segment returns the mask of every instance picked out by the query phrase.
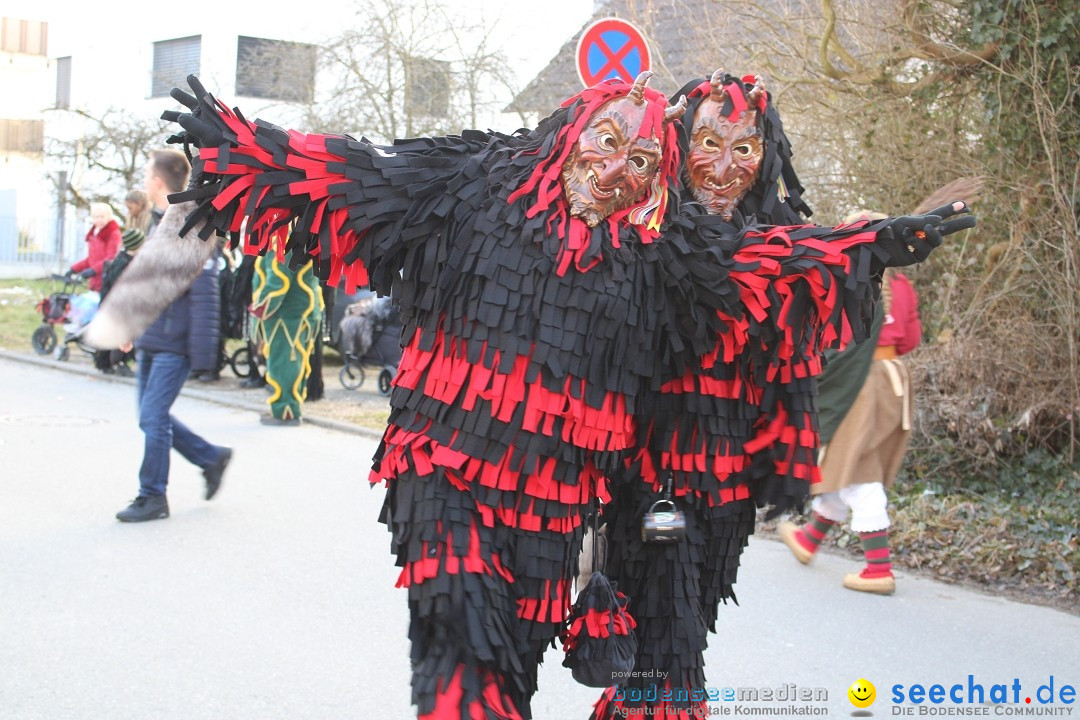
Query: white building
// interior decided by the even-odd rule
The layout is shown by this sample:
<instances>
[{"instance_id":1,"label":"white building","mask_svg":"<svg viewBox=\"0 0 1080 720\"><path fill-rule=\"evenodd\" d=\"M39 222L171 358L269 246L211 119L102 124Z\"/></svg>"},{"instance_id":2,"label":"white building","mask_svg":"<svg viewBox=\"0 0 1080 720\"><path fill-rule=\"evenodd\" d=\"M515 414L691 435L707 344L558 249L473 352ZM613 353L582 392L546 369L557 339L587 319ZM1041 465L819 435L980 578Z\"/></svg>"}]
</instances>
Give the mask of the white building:
<instances>
[{"instance_id":1,"label":"white building","mask_svg":"<svg viewBox=\"0 0 1080 720\"><path fill-rule=\"evenodd\" d=\"M281 117L280 98L269 98L264 75L253 73L243 57L274 44L284 48L294 62L288 64L297 82L288 84L302 93L314 87L315 45L323 36L286 16L268 18L263 14L230 22L227 17L209 25L193 18L160 22L147 14L117 22L114 30L87 30L111 25L100 16L94 17L74 10L51 14L50 19L4 18L0 81L5 100L0 120L0 263L29 262L59 269L83 254L82 240L89 225L86 213L58 205L58 183L71 182L85 198L104 194L120 209L125 187L100 188L92 186L101 176L77 164L65 167L47 154L51 139L77 141L94 124L70 110L97 117L110 110L150 119L158 118L164 109L181 107L167 95L173 86L186 87L186 75L197 74L211 89L257 113L268 104L276 105L274 118ZM161 147L168 132L167 123L161 121ZM290 41L278 40L288 34Z\"/></svg>"},{"instance_id":2,"label":"white building","mask_svg":"<svg viewBox=\"0 0 1080 720\"><path fill-rule=\"evenodd\" d=\"M43 167L44 109L52 103L53 90L48 84L55 81L48 55L47 28L43 22L5 18L0 19L0 96L4 97L0 116L0 264L13 262L20 254L25 258L40 248L36 244L48 236L47 214L41 211L49 206L49 192L39 180Z\"/></svg>"}]
</instances>

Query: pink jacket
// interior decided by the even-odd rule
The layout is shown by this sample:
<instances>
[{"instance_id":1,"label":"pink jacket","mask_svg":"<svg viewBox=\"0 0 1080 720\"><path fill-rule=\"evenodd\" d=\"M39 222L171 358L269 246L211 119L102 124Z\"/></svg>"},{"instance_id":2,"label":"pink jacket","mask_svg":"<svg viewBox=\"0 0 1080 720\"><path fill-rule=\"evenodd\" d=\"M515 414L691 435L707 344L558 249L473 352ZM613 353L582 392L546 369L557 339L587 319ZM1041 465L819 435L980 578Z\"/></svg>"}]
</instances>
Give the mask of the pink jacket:
<instances>
[{"instance_id":1,"label":"pink jacket","mask_svg":"<svg viewBox=\"0 0 1080 720\"><path fill-rule=\"evenodd\" d=\"M111 220L98 232L92 226L86 237L88 248L87 257L73 264L71 268L73 272L78 273L88 268L92 268L95 272L94 276L89 279L88 288L93 291L100 291L101 287L105 261L113 260L119 251L121 244L121 232L116 220Z\"/></svg>"}]
</instances>

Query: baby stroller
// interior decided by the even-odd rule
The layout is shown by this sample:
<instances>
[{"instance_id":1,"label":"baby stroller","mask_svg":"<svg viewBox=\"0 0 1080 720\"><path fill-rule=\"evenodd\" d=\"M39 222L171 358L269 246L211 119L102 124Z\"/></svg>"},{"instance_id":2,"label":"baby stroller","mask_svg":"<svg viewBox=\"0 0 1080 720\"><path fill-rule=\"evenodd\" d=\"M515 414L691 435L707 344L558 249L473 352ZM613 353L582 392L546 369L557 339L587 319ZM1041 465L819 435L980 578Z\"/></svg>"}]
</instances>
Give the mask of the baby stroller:
<instances>
[{"instance_id":1,"label":"baby stroller","mask_svg":"<svg viewBox=\"0 0 1080 720\"><path fill-rule=\"evenodd\" d=\"M70 354L70 345L74 345L92 357L96 350L82 341L82 334L96 312L100 301L99 293L92 291L76 295L75 291L84 281L80 276L68 274L52 274L52 280L64 283L61 291L52 293L37 304L35 309L42 315L42 324L33 332L31 340L34 351L41 355L53 354L56 359L62 361L67 360ZM65 331L62 343L58 342L56 326L61 325Z\"/></svg>"},{"instance_id":2,"label":"baby stroller","mask_svg":"<svg viewBox=\"0 0 1080 720\"><path fill-rule=\"evenodd\" d=\"M348 390L357 390L365 380L364 366L380 366L377 378L379 392L386 397L390 395L392 383L402 356L400 341L402 329L399 313L393 306L389 297L373 297L350 305L340 323L340 348L345 364L339 374L340 383Z\"/></svg>"}]
</instances>

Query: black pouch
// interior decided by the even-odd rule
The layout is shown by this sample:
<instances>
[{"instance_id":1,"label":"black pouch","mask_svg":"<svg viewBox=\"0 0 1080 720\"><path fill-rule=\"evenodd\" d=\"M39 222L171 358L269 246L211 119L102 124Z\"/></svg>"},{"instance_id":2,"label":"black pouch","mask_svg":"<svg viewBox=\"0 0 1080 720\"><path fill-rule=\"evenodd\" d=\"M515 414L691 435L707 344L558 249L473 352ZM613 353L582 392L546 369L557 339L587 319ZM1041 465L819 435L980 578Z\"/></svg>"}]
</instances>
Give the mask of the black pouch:
<instances>
[{"instance_id":1,"label":"black pouch","mask_svg":"<svg viewBox=\"0 0 1080 720\"><path fill-rule=\"evenodd\" d=\"M626 610L629 599L617 590L616 583L608 579L601 571L605 557L599 557L599 563L575 601L562 634L562 639L566 654L562 664L572 670L572 675L576 681L589 687L605 688L623 683L635 667L637 644L634 619ZM600 556L596 546L600 523L600 508L598 503L593 516L593 557Z\"/></svg>"},{"instance_id":2,"label":"black pouch","mask_svg":"<svg viewBox=\"0 0 1080 720\"><path fill-rule=\"evenodd\" d=\"M629 598L616 590L615 584L600 572L594 572L573 607L563 639L567 652L562 665L570 668L576 681L589 687L605 688L625 682L634 668L637 649L634 619L624 610Z\"/></svg>"}]
</instances>

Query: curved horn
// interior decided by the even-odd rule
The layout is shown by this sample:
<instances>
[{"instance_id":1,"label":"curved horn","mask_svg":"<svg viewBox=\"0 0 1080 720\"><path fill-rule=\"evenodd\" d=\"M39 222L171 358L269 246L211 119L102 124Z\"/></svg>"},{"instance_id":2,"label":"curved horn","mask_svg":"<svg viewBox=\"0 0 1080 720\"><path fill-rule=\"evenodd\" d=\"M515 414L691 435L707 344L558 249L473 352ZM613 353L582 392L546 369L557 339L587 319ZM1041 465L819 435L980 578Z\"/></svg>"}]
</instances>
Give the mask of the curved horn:
<instances>
[{"instance_id":1,"label":"curved horn","mask_svg":"<svg viewBox=\"0 0 1080 720\"><path fill-rule=\"evenodd\" d=\"M747 96L749 103L756 105L761 98L765 96L765 85L760 75L754 75L754 84Z\"/></svg>"},{"instance_id":2,"label":"curved horn","mask_svg":"<svg viewBox=\"0 0 1080 720\"><path fill-rule=\"evenodd\" d=\"M716 102L721 103L725 100L727 93L723 81L726 74L723 69L717 69L713 74L710 80L711 89L710 98Z\"/></svg>"},{"instance_id":3,"label":"curved horn","mask_svg":"<svg viewBox=\"0 0 1080 720\"><path fill-rule=\"evenodd\" d=\"M647 70L640 73L637 77L627 97L637 104L642 104L644 101L644 90L653 73Z\"/></svg>"},{"instance_id":4,"label":"curved horn","mask_svg":"<svg viewBox=\"0 0 1080 720\"><path fill-rule=\"evenodd\" d=\"M687 100L685 95L682 95L677 103L666 108L664 114L665 122L670 122L682 117L687 107Z\"/></svg>"}]
</instances>

